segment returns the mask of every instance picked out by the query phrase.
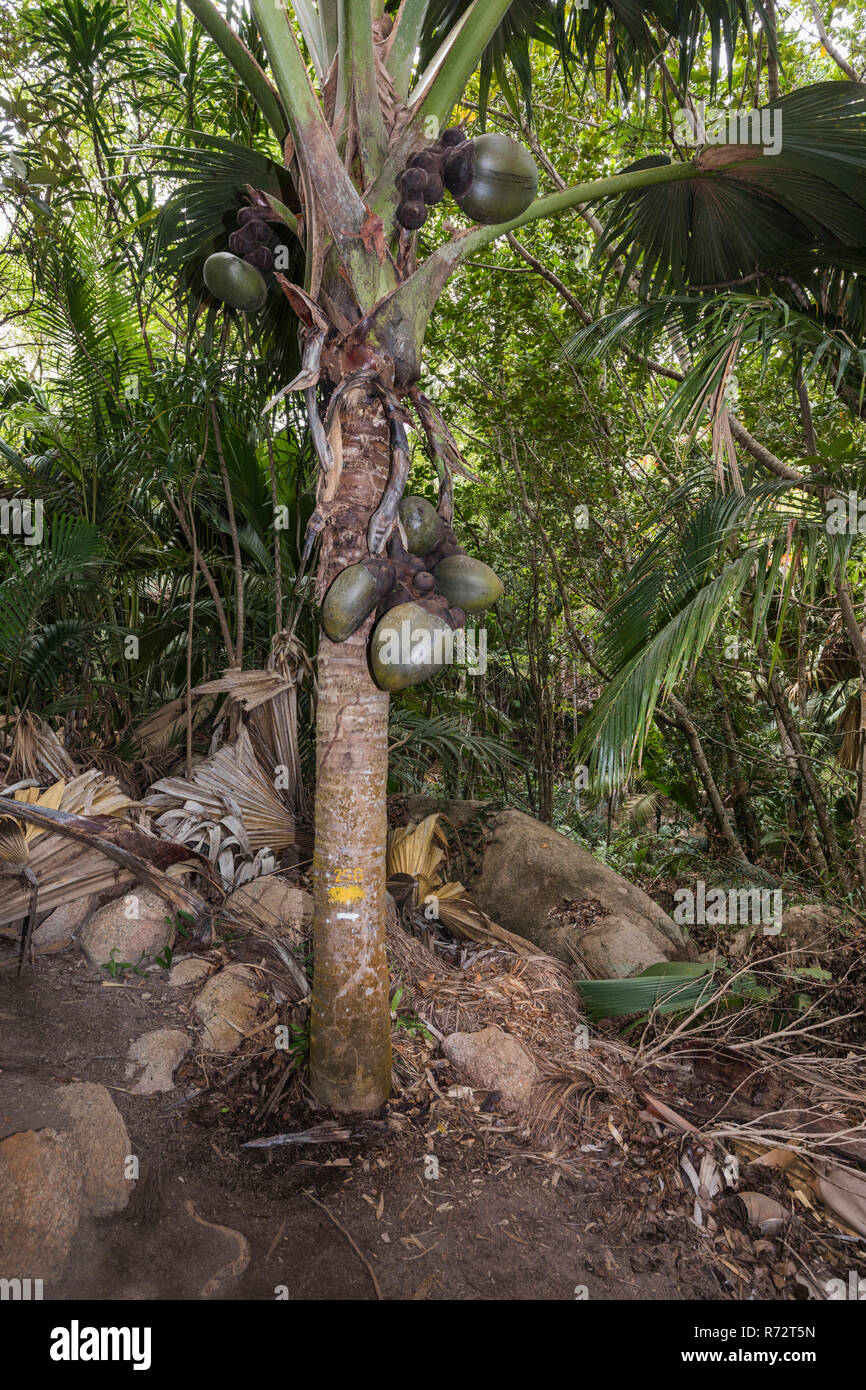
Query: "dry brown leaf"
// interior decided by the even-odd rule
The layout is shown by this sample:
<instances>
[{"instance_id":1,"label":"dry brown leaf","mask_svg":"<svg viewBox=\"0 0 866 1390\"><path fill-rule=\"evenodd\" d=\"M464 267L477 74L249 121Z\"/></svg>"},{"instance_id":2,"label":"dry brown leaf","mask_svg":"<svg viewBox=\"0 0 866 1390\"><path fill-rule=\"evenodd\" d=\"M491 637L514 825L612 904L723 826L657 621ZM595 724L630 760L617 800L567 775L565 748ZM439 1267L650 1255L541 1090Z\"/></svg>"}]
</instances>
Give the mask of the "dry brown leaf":
<instances>
[{"instance_id":1,"label":"dry brown leaf","mask_svg":"<svg viewBox=\"0 0 866 1390\"><path fill-rule=\"evenodd\" d=\"M820 1165L821 1170L813 1180L814 1193L848 1228L866 1237L866 1175L856 1170L839 1166Z\"/></svg>"}]
</instances>

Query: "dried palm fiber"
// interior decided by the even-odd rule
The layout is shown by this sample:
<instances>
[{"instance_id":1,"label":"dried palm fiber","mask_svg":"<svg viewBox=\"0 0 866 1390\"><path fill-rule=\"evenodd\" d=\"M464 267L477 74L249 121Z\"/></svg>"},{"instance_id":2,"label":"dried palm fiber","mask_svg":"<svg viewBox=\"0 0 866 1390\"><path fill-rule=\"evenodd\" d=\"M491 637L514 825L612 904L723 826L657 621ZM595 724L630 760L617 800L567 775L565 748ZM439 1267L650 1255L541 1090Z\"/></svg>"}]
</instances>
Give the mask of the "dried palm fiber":
<instances>
[{"instance_id":1,"label":"dried palm fiber","mask_svg":"<svg viewBox=\"0 0 866 1390\"><path fill-rule=\"evenodd\" d=\"M389 901L386 920L388 946L394 970L419 1005L419 1009L440 1033L484 1027L489 1022L506 1021L511 1030L526 1040L559 1037L564 1045L573 1050L575 1025L581 1016L581 1007L566 966L539 951L531 956L518 955L508 943L495 943L466 955L461 966L448 962L404 928Z\"/></svg>"},{"instance_id":2,"label":"dried palm fiber","mask_svg":"<svg viewBox=\"0 0 866 1390\"><path fill-rule=\"evenodd\" d=\"M11 716L0 716L0 773L7 784L27 780L34 780L41 783L50 779L54 781L75 776L77 768L57 735L49 725L27 711Z\"/></svg>"},{"instance_id":3,"label":"dried palm fiber","mask_svg":"<svg viewBox=\"0 0 866 1390\"><path fill-rule=\"evenodd\" d=\"M842 768L851 771L856 771L860 763L860 745L861 703L860 694L856 693L849 698L837 722L836 731L844 736L837 754L837 761Z\"/></svg>"},{"instance_id":4,"label":"dried palm fiber","mask_svg":"<svg viewBox=\"0 0 866 1390\"><path fill-rule=\"evenodd\" d=\"M169 838L185 843L208 836L210 861L217 863L223 842L231 835L250 859L266 848L276 853L298 842L295 819L275 788L273 776L268 777L255 756L248 730L241 724L234 743L221 748L196 766L190 779L170 777L154 783L141 804L156 813L156 823Z\"/></svg>"},{"instance_id":5,"label":"dried palm fiber","mask_svg":"<svg viewBox=\"0 0 866 1390\"><path fill-rule=\"evenodd\" d=\"M275 636L267 669L246 672L230 667L219 679L197 687L193 694L202 695L226 694L228 698L216 716L215 723L219 724L236 708L242 709L254 752L263 768L273 771L281 768L281 791L292 814L302 821L307 812L298 745L298 689L305 677L312 681L312 666L303 644L296 638L283 631Z\"/></svg>"},{"instance_id":6,"label":"dried palm fiber","mask_svg":"<svg viewBox=\"0 0 866 1390\"><path fill-rule=\"evenodd\" d=\"M133 731L133 737L145 753L154 755L165 754L175 741L179 741L186 728L186 717L187 701L184 695L154 710ZM192 722L194 728L201 724L211 713L217 702L215 696L207 696L194 689L191 693L192 699Z\"/></svg>"},{"instance_id":7,"label":"dried palm fiber","mask_svg":"<svg viewBox=\"0 0 866 1390\"><path fill-rule=\"evenodd\" d=\"M24 831L27 864L39 883L39 911L46 911L91 894L106 892L136 881L136 875L107 857L101 850L53 831L28 825ZM89 821L95 817L123 818L134 805L112 778L106 778L94 768L66 783L62 780L42 793L36 788L18 789L9 800L42 809L57 810ZM22 883L7 879L0 883L0 925L19 921L28 912L29 892ZM175 875L184 872L183 863L167 867L166 873ZM11 816L3 816L4 829L11 823L21 824Z\"/></svg>"},{"instance_id":8,"label":"dried palm fiber","mask_svg":"<svg viewBox=\"0 0 866 1390\"><path fill-rule=\"evenodd\" d=\"M818 689L823 692L840 682L859 676L859 668L854 651L847 633L842 630L842 617L840 612L827 624L827 637L815 668L814 679Z\"/></svg>"},{"instance_id":9,"label":"dried palm fiber","mask_svg":"<svg viewBox=\"0 0 866 1390\"><path fill-rule=\"evenodd\" d=\"M460 967L435 954L404 928L390 902L386 922L388 948L394 982L403 986L400 1008L412 1010L424 1026L439 1039L455 1031L476 1032L493 1023L518 1038L532 1057L539 1075L525 1116L533 1142L570 1144L586 1133L593 1104L604 1101L608 1111L612 1104L626 1113L633 1112L633 1087L628 1077L633 1050L615 1042L590 1041L583 1024L581 1006L566 965L540 953L528 957L517 954L509 943L498 943L470 954Z\"/></svg>"},{"instance_id":10,"label":"dried palm fiber","mask_svg":"<svg viewBox=\"0 0 866 1390\"><path fill-rule=\"evenodd\" d=\"M399 875L412 880L417 884L416 902L431 909L433 917L458 939L481 943L501 942L518 954L528 957L539 955L537 949L530 942L503 929L480 909L460 882L445 880L447 842L439 824L439 816L435 812L419 822L396 828L391 832L387 857L387 872L389 880Z\"/></svg>"}]
</instances>

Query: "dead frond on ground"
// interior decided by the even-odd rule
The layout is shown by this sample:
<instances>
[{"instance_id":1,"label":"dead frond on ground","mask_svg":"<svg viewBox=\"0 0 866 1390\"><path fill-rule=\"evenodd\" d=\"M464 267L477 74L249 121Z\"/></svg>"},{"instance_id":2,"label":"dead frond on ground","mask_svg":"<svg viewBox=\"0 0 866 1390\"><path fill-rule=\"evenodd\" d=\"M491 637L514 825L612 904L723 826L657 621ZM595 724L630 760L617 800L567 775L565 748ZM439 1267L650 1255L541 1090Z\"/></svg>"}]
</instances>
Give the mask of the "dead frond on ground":
<instances>
[{"instance_id":1,"label":"dead frond on ground","mask_svg":"<svg viewBox=\"0 0 866 1390\"><path fill-rule=\"evenodd\" d=\"M25 781L41 784L75 777L78 770L59 737L47 723L28 711L10 716L0 716L0 783L9 786Z\"/></svg>"}]
</instances>

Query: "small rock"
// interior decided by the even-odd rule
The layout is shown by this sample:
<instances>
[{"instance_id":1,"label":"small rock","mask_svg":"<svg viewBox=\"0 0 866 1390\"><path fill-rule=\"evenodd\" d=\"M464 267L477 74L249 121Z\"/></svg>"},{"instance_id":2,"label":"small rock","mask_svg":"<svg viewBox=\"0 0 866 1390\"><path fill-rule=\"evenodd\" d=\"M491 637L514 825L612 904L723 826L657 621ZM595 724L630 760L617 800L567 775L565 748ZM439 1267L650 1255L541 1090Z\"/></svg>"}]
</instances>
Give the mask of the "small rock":
<instances>
[{"instance_id":1,"label":"small rock","mask_svg":"<svg viewBox=\"0 0 866 1390\"><path fill-rule=\"evenodd\" d=\"M191 1041L190 1036L181 1030L165 1028L148 1032L132 1042L128 1054L127 1077L131 1078L139 1068L144 1067L143 1074L132 1089L135 1094L144 1095L173 1090L173 1073L190 1049Z\"/></svg>"},{"instance_id":2,"label":"small rock","mask_svg":"<svg viewBox=\"0 0 866 1390\"><path fill-rule=\"evenodd\" d=\"M468 1079L472 1085L485 1090L498 1092L500 1096L499 1110L510 1112L523 1109L529 1101L531 1090L537 1078L535 1063L518 1040L495 1025L491 1025L474 1033L454 1033L446 1037L441 1045L443 1053Z\"/></svg>"},{"instance_id":3,"label":"small rock","mask_svg":"<svg viewBox=\"0 0 866 1390\"><path fill-rule=\"evenodd\" d=\"M312 925L313 903L311 895L298 888L276 874L267 874L254 879L238 888L227 898L224 907L269 928L282 936L297 939Z\"/></svg>"},{"instance_id":4,"label":"small rock","mask_svg":"<svg viewBox=\"0 0 866 1390\"><path fill-rule=\"evenodd\" d=\"M99 894L91 894L60 905L46 916L34 933L33 942L36 951L51 952L60 950L71 944L82 923L98 910Z\"/></svg>"},{"instance_id":5,"label":"small rock","mask_svg":"<svg viewBox=\"0 0 866 1390\"><path fill-rule=\"evenodd\" d=\"M748 925L737 930L730 938L730 948L735 954L740 954L746 951L758 928L753 925Z\"/></svg>"},{"instance_id":6,"label":"small rock","mask_svg":"<svg viewBox=\"0 0 866 1390\"><path fill-rule=\"evenodd\" d=\"M166 983L171 987L182 987L203 982L212 973L212 967L208 962L200 958L188 957L176 962L172 967L168 975Z\"/></svg>"},{"instance_id":7,"label":"small rock","mask_svg":"<svg viewBox=\"0 0 866 1390\"><path fill-rule=\"evenodd\" d=\"M79 1200L83 1181L64 1138L50 1127L37 1131L23 1131L9 1136L0 1143L0 1271L5 1278L51 1279L62 1274L79 1222Z\"/></svg>"},{"instance_id":8,"label":"small rock","mask_svg":"<svg viewBox=\"0 0 866 1390\"><path fill-rule=\"evenodd\" d=\"M782 914L782 931L778 939L780 945L807 946L828 946L838 939L838 928L848 920L846 913L841 909L820 903L790 905Z\"/></svg>"},{"instance_id":9,"label":"small rock","mask_svg":"<svg viewBox=\"0 0 866 1390\"><path fill-rule=\"evenodd\" d=\"M144 958L143 963L148 963L174 942L173 906L153 890L136 885L123 896L106 904L91 915L80 930L79 942L92 965L105 967L112 959L134 965Z\"/></svg>"},{"instance_id":10,"label":"small rock","mask_svg":"<svg viewBox=\"0 0 866 1390\"><path fill-rule=\"evenodd\" d=\"M65 1085L57 1091L57 1103L71 1124L64 1134L76 1167L82 1178L82 1210L96 1216L103 1216L123 1209L129 1201L132 1190L132 1180L126 1177L127 1160L131 1152L130 1139L123 1120L108 1091L103 1085L80 1082Z\"/></svg>"},{"instance_id":11,"label":"small rock","mask_svg":"<svg viewBox=\"0 0 866 1390\"><path fill-rule=\"evenodd\" d=\"M262 1001L257 997L258 981L253 971L241 965L229 965L210 978L195 1000L195 1011L202 1024L202 1043L206 1050L225 1053L236 1050L245 1034L253 1028Z\"/></svg>"}]
</instances>

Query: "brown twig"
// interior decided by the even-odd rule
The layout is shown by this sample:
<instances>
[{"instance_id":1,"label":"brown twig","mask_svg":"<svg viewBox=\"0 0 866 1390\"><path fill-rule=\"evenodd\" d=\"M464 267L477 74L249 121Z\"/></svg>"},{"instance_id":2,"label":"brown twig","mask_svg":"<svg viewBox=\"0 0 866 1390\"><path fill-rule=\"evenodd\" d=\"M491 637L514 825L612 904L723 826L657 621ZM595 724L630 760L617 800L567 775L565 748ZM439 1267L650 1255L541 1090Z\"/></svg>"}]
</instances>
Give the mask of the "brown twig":
<instances>
[{"instance_id":1,"label":"brown twig","mask_svg":"<svg viewBox=\"0 0 866 1390\"><path fill-rule=\"evenodd\" d=\"M317 1206L322 1209L331 1221L344 1236L367 1270L373 1283L376 1292L376 1296L379 1301L383 1301L383 1296L375 1273L369 1261L360 1249L351 1235L329 1208L312 1194L309 1190L305 1190L305 1195Z\"/></svg>"}]
</instances>

